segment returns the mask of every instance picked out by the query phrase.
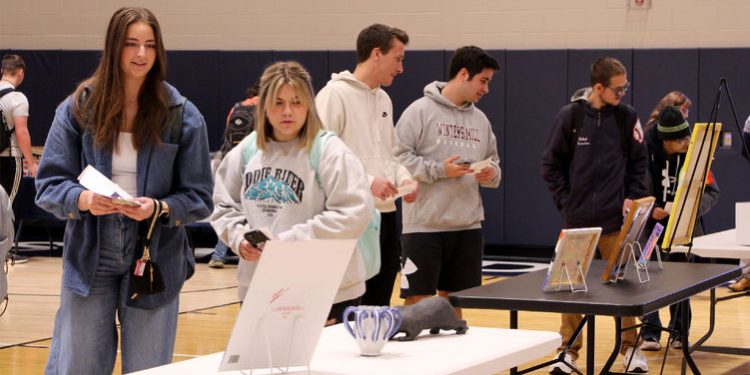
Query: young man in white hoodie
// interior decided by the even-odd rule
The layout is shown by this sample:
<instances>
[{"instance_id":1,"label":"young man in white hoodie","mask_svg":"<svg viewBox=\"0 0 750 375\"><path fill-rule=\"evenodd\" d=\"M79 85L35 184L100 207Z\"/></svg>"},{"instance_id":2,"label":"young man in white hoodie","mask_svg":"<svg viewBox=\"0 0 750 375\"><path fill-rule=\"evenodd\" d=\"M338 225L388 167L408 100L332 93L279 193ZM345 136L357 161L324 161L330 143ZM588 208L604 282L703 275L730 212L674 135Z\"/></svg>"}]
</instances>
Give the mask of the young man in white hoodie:
<instances>
[{"instance_id":1,"label":"young man in white hoodie","mask_svg":"<svg viewBox=\"0 0 750 375\"><path fill-rule=\"evenodd\" d=\"M478 47L469 46L457 49L451 61L448 82L432 82L424 88L424 96L413 103L404 111L396 127L397 144L395 152L399 160L421 184L421 192L415 203L404 207L403 218L401 296L409 305L436 293L446 298L448 293L480 285L483 248L481 225L484 215L479 187L498 188L500 181L500 168L495 136L488 118L475 105L489 90L489 85L494 73L500 68L495 59ZM484 166L475 170L469 165L482 161ZM461 316L461 310L456 308L456 315Z\"/></svg>"},{"instance_id":2,"label":"young man in white hoodie","mask_svg":"<svg viewBox=\"0 0 750 375\"><path fill-rule=\"evenodd\" d=\"M403 72L404 51L409 38L403 30L380 24L374 24L360 31L357 41L357 54L358 62L353 73L346 71L332 74L331 79L316 97L316 105L324 126L338 135L363 163L376 207L381 214L380 240L381 254L381 268L379 273L367 281L363 304L381 306L390 304L395 278L399 268L400 251L395 202L400 186L413 185L413 192L403 197L405 202L413 202L417 195L417 186L406 169L400 164L393 154L395 140L392 102L381 86L390 86L397 75Z\"/></svg>"}]
</instances>

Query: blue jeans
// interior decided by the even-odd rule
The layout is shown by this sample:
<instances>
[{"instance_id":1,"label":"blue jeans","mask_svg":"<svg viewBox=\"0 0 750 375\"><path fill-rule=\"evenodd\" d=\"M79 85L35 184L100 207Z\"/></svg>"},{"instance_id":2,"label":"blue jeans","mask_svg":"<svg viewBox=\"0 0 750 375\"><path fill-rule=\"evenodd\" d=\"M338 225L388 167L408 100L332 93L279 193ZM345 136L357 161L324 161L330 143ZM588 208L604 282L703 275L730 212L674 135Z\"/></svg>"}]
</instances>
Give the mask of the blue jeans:
<instances>
[{"instance_id":1,"label":"blue jeans","mask_svg":"<svg viewBox=\"0 0 750 375\"><path fill-rule=\"evenodd\" d=\"M211 258L212 260L216 260L227 261L228 257L229 257L228 253L231 251L229 247L220 240L218 240Z\"/></svg>"},{"instance_id":2,"label":"blue jeans","mask_svg":"<svg viewBox=\"0 0 750 375\"><path fill-rule=\"evenodd\" d=\"M112 374L116 356L118 341L117 318L121 326L122 373L128 373L166 364L171 362L176 334L178 307L178 298L154 310L145 310L126 306L128 295L128 274L134 257L137 223L121 215L108 215L100 218L101 232L98 264L89 295L85 297L62 287L60 307L56 314L52 342L45 372L49 374Z\"/></svg>"},{"instance_id":3,"label":"blue jeans","mask_svg":"<svg viewBox=\"0 0 750 375\"><path fill-rule=\"evenodd\" d=\"M642 322L651 324L654 326L642 326L641 331L642 339L646 340L647 339L655 341L659 341L661 336L662 331L661 328L663 327L657 310L642 317ZM681 332L682 326L682 315L678 308L679 304L673 304L669 306L670 316L670 320L668 328ZM688 328L691 320L691 311L689 301L688 302ZM675 337L675 334L670 334L669 337L671 339Z\"/></svg>"}]
</instances>

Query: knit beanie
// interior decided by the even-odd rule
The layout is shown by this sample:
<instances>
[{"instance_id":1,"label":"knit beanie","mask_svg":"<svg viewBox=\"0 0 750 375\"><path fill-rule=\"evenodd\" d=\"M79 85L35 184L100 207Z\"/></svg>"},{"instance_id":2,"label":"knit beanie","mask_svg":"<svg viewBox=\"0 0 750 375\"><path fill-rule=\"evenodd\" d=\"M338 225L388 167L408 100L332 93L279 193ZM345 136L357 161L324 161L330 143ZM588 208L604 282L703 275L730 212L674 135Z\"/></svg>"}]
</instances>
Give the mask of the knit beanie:
<instances>
[{"instance_id":1,"label":"knit beanie","mask_svg":"<svg viewBox=\"0 0 750 375\"><path fill-rule=\"evenodd\" d=\"M659 139L664 140L680 139L691 134L688 122L684 118L681 112L677 107L671 106L665 106L659 113L657 125L657 131Z\"/></svg>"}]
</instances>

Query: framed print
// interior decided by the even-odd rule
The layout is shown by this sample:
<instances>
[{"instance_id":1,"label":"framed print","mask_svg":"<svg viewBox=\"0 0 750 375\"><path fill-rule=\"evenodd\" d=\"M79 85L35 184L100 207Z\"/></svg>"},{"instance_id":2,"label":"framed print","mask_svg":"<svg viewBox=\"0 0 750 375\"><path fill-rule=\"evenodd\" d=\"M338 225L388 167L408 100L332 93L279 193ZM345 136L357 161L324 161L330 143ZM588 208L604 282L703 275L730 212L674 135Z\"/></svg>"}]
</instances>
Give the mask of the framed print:
<instances>
[{"instance_id":1,"label":"framed print","mask_svg":"<svg viewBox=\"0 0 750 375\"><path fill-rule=\"evenodd\" d=\"M543 291L555 291L568 290L575 291L585 287L585 278L594 255L600 236L602 230L600 227L590 228L564 229L560 232L555 249L555 254L549 266L548 271L543 287Z\"/></svg>"},{"instance_id":2,"label":"framed print","mask_svg":"<svg viewBox=\"0 0 750 375\"><path fill-rule=\"evenodd\" d=\"M610 257L604 272L601 277L603 281L610 281L614 282L624 277L626 267L631 257L628 251L635 251L634 244L636 244L644 227L650 215L655 201L655 197L646 197L632 201L623 225L617 239L617 249ZM633 253L636 257L640 257L640 249L637 254Z\"/></svg>"}]
</instances>

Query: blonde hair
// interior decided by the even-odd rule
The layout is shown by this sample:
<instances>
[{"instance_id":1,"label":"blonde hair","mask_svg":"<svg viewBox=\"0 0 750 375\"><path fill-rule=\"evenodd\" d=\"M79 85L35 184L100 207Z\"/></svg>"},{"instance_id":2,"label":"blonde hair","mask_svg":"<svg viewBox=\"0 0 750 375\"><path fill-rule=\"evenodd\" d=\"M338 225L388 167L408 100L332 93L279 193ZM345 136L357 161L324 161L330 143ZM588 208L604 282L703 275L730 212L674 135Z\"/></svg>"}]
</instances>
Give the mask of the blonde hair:
<instances>
[{"instance_id":1,"label":"blonde hair","mask_svg":"<svg viewBox=\"0 0 750 375\"><path fill-rule=\"evenodd\" d=\"M654 109L650 115L648 120L646 123L645 129L647 130L656 124L660 112L664 107L669 106L674 106L681 110L682 105L687 105L688 109L692 106L692 102L683 92L679 91L671 91L662 98Z\"/></svg>"},{"instance_id":2,"label":"blonde hair","mask_svg":"<svg viewBox=\"0 0 750 375\"><path fill-rule=\"evenodd\" d=\"M266 114L270 106L274 104L282 85L289 85L295 92L299 100L307 106L308 114L298 136L305 148L310 152L316 135L323 127L315 106L314 91L310 75L301 64L295 61L276 62L267 68L266 68L261 77L258 107L260 109L256 117L255 128L258 149L265 150L267 145L273 134L273 128L268 119Z\"/></svg>"}]
</instances>

